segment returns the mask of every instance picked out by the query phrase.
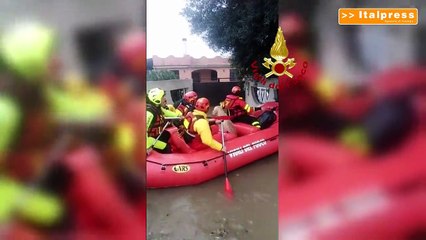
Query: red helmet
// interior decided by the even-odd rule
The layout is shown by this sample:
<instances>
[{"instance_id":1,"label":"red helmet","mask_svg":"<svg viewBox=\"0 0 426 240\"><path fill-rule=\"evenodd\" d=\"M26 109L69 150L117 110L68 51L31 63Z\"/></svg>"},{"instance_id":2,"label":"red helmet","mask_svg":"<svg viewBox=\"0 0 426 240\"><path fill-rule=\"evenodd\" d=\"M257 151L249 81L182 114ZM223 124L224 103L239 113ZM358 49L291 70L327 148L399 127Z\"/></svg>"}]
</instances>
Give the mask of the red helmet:
<instances>
[{"instance_id":1,"label":"red helmet","mask_svg":"<svg viewBox=\"0 0 426 240\"><path fill-rule=\"evenodd\" d=\"M210 105L209 100L206 98L200 98L196 101L195 108L195 109L206 113L207 112L208 112Z\"/></svg>"},{"instance_id":2,"label":"red helmet","mask_svg":"<svg viewBox=\"0 0 426 240\"><path fill-rule=\"evenodd\" d=\"M121 38L118 47L118 55L121 62L127 71L134 73L140 73L144 75L146 71L146 42L145 33L136 31L134 32L130 32Z\"/></svg>"},{"instance_id":3,"label":"red helmet","mask_svg":"<svg viewBox=\"0 0 426 240\"><path fill-rule=\"evenodd\" d=\"M237 95L241 92L241 88L238 86L234 86L231 91L233 94Z\"/></svg>"},{"instance_id":4,"label":"red helmet","mask_svg":"<svg viewBox=\"0 0 426 240\"><path fill-rule=\"evenodd\" d=\"M189 103L194 104L198 98L198 97L197 93L193 91L188 91L190 92L185 93L183 97L184 100Z\"/></svg>"}]
</instances>

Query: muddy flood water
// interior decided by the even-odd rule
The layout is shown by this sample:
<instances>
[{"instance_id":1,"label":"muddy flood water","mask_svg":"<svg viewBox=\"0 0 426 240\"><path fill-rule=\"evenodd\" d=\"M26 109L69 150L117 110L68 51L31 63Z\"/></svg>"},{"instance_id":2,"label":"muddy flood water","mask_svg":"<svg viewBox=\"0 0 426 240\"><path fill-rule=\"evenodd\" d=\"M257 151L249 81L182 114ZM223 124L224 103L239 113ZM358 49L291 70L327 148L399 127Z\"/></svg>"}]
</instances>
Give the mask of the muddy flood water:
<instances>
[{"instance_id":1,"label":"muddy flood water","mask_svg":"<svg viewBox=\"0 0 426 240\"><path fill-rule=\"evenodd\" d=\"M147 224L148 240L207 240L226 239L232 240L236 239L247 240L274 240L278 239L277 217L278 159L278 154L275 154L229 173L229 177L234 193L234 200L227 199L224 193L224 180L222 176L197 186L162 189L149 190L147 194Z\"/></svg>"}]
</instances>

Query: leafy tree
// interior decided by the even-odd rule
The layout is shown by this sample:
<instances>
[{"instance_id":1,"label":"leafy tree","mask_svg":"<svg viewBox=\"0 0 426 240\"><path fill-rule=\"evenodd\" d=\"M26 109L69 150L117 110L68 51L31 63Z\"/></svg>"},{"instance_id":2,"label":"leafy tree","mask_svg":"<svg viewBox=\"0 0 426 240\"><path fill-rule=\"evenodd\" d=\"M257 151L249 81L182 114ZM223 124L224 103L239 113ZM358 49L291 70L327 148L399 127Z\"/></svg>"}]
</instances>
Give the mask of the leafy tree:
<instances>
[{"instance_id":1,"label":"leafy tree","mask_svg":"<svg viewBox=\"0 0 426 240\"><path fill-rule=\"evenodd\" d=\"M148 81L165 80L171 80L178 79L178 77L175 72L164 70L148 70L147 79Z\"/></svg>"},{"instance_id":2,"label":"leafy tree","mask_svg":"<svg viewBox=\"0 0 426 240\"><path fill-rule=\"evenodd\" d=\"M270 49L274 42L278 26L278 0L189 0L181 14L191 23L191 33L200 35L209 45L214 50L223 53L231 53L230 61L233 67L239 70L240 76L252 75L250 65L256 60L260 70L263 58L269 56Z\"/></svg>"}]
</instances>

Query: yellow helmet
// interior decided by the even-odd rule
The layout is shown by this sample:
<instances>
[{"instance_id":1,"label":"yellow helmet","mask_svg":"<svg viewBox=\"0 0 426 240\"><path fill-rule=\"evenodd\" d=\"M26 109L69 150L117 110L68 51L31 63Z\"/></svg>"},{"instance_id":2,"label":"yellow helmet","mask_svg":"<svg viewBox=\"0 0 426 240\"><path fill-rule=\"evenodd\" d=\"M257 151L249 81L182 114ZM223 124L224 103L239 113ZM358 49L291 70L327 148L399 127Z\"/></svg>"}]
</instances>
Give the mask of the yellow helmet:
<instances>
[{"instance_id":1,"label":"yellow helmet","mask_svg":"<svg viewBox=\"0 0 426 240\"><path fill-rule=\"evenodd\" d=\"M165 96L165 91L159 88L154 88L150 90L149 89L148 95L148 99L153 103L158 106L161 104L162 97Z\"/></svg>"},{"instance_id":2,"label":"yellow helmet","mask_svg":"<svg viewBox=\"0 0 426 240\"><path fill-rule=\"evenodd\" d=\"M54 30L44 25L37 23L21 23L23 24L13 26L12 28L4 32L0 42L0 54L7 66L17 74L27 80L32 80L39 77L47 72L48 66L53 49L55 40L55 34Z\"/></svg>"}]
</instances>

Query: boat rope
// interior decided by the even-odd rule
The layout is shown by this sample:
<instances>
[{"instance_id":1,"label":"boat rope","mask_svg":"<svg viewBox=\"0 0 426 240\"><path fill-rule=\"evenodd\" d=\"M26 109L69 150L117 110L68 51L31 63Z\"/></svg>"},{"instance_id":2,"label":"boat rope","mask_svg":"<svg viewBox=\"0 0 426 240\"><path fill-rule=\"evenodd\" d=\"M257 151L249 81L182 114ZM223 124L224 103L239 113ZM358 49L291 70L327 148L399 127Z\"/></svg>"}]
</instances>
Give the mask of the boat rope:
<instances>
[{"instance_id":1,"label":"boat rope","mask_svg":"<svg viewBox=\"0 0 426 240\"><path fill-rule=\"evenodd\" d=\"M194 161L190 162L170 163L162 163L150 160L147 159L146 162L147 162L159 165L162 167L162 171L163 169L164 171L166 166L170 166L182 164L190 165L191 164L197 164L201 163L205 165L203 166L207 166L209 162L223 157L223 154L217 156L206 160ZM243 150L258 144L260 143L251 143L253 144L244 145L244 147L240 147L232 151L226 153L226 155L229 155L235 152ZM265 139L262 140L265 141L265 142L274 140L278 138L278 135L275 135L275 136Z\"/></svg>"}]
</instances>

